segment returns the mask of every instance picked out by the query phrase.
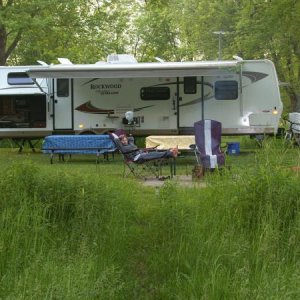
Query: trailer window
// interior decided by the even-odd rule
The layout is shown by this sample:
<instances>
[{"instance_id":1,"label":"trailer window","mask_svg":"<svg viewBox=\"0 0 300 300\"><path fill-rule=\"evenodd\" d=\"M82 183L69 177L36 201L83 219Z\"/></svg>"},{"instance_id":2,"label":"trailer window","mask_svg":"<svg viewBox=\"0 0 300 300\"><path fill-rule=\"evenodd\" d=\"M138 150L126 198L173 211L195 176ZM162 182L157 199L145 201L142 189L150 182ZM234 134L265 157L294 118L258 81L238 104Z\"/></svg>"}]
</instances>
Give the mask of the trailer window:
<instances>
[{"instance_id":1,"label":"trailer window","mask_svg":"<svg viewBox=\"0 0 300 300\"><path fill-rule=\"evenodd\" d=\"M196 94L197 90L197 77L184 77L184 93L187 94Z\"/></svg>"},{"instance_id":2,"label":"trailer window","mask_svg":"<svg viewBox=\"0 0 300 300\"><path fill-rule=\"evenodd\" d=\"M230 80L232 81L216 81L215 84L215 99L218 100L234 100L238 98L238 82L236 81Z\"/></svg>"},{"instance_id":3,"label":"trailer window","mask_svg":"<svg viewBox=\"0 0 300 300\"><path fill-rule=\"evenodd\" d=\"M69 95L69 79L57 79L57 96L60 97L68 97Z\"/></svg>"},{"instance_id":4,"label":"trailer window","mask_svg":"<svg viewBox=\"0 0 300 300\"><path fill-rule=\"evenodd\" d=\"M169 87L145 87L140 89L140 96L142 100L166 100L170 99L170 91Z\"/></svg>"},{"instance_id":5,"label":"trailer window","mask_svg":"<svg viewBox=\"0 0 300 300\"><path fill-rule=\"evenodd\" d=\"M46 128L47 112L47 102L46 95L42 94L25 94L21 95L0 95L0 128Z\"/></svg>"},{"instance_id":6,"label":"trailer window","mask_svg":"<svg viewBox=\"0 0 300 300\"><path fill-rule=\"evenodd\" d=\"M26 73L22 72L15 72L11 73L8 73L7 80L8 84L11 85L33 85L34 83L33 81Z\"/></svg>"}]
</instances>

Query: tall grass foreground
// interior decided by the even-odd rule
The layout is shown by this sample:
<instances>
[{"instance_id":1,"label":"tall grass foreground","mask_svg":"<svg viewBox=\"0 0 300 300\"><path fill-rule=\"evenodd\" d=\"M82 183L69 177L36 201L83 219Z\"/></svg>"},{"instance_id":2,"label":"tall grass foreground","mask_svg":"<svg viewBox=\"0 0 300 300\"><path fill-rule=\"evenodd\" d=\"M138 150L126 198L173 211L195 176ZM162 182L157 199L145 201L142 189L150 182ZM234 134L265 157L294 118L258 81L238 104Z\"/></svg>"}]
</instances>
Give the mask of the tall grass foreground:
<instances>
[{"instance_id":1,"label":"tall grass foreground","mask_svg":"<svg viewBox=\"0 0 300 300\"><path fill-rule=\"evenodd\" d=\"M85 175L59 171L51 175L30 160L13 164L0 173L0 281L0 298L6 299L295 299L300 297L299 238L299 215L300 192L299 177L288 169L279 166L280 157L274 157L265 150L256 157L253 168L244 170L233 169L227 174L213 174L207 177L207 188L181 188L171 182L166 182L160 190L140 186L137 181L93 175Z\"/></svg>"}]
</instances>

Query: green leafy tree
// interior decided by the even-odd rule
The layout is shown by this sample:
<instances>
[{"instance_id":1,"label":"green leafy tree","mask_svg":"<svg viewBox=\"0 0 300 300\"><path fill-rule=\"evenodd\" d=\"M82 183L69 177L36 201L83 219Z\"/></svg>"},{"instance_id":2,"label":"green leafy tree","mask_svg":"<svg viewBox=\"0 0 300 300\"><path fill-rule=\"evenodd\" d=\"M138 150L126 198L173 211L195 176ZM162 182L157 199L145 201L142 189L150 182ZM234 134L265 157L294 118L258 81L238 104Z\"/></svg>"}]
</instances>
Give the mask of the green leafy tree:
<instances>
[{"instance_id":1,"label":"green leafy tree","mask_svg":"<svg viewBox=\"0 0 300 300\"><path fill-rule=\"evenodd\" d=\"M230 49L236 49L239 54L244 58L269 58L274 62L279 76L280 81L287 83L283 95L288 95L288 101L286 101L286 108L293 111L297 110L300 111L300 87L299 83L300 61L300 35L299 31L300 21L300 2L296 0L287 0L273 1L270 0L266 1L249 1L240 6L238 22L236 24L236 30L234 39Z\"/></svg>"},{"instance_id":2,"label":"green leafy tree","mask_svg":"<svg viewBox=\"0 0 300 300\"><path fill-rule=\"evenodd\" d=\"M64 33L70 38L70 31L74 32L78 24L76 17L79 0L54 0L50 1L42 0L2 0L0 3L0 65L4 65L8 62L21 64L30 63L38 58L43 58L36 56L44 52L42 57L51 57L51 51L56 48L58 40L61 40ZM54 43L50 45L44 44L40 44L45 42L45 37L49 37L50 41ZM66 44L63 45L67 50Z\"/></svg>"},{"instance_id":3,"label":"green leafy tree","mask_svg":"<svg viewBox=\"0 0 300 300\"><path fill-rule=\"evenodd\" d=\"M82 0L71 0L73 1L64 0L60 1L56 0L51 1L51 5L49 5L49 1L40 0L38 1L32 1L31 6L38 6L39 8L35 16L25 28L21 20L19 26L24 28L23 32L17 46L11 54L8 60L9 64L31 64L35 63L37 59L46 61L47 63L55 62L57 57L68 57L73 58L75 53L77 43L80 38L77 32L80 32L84 22L80 17L86 6L86 2ZM19 5L23 10L23 1Z\"/></svg>"},{"instance_id":4,"label":"green leafy tree","mask_svg":"<svg viewBox=\"0 0 300 300\"><path fill-rule=\"evenodd\" d=\"M89 8L86 14L81 16L85 23L79 34L79 40L81 56L79 60L86 63L87 59L91 62L103 59L109 54L116 53L126 53L130 47L133 29L132 19L136 11L137 7L133 1L127 0L106 0L102 1L90 1L88 8ZM83 46L87 51L81 51Z\"/></svg>"},{"instance_id":5,"label":"green leafy tree","mask_svg":"<svg viewBox=\"0 0 300 300\"><path fill-rule=\"evenodd\" d=\"M180 60L179 50L178 52L180 42L178 38L178 25L176 22L172 7L174 8L175 2L166 0L162 1L146 1L145 5L140 7L140 16L135 21L135 28L136 40L134 52L140 61L150 61L154 59L154 57L159 57L166 60Z\"/></svg>"},{"instance_id":6,"label":"green leafy tree","mask_svg":"<svg viewBox=\"0 0 300 300\"><path fill-rule=\"evenodd\" d=\"M14 50L9 57L9 62L15 64L23 64L34 63L37 59L46 61L48 63L57 63L56 57L66 57L75 63L93 63L100 60L104 60L109 53L124 53L128 51L131 40L130 32L133 32L132 25L132 16L135 13L134 6L129 0L68 0L51 2L43 0L49 4L43 10L39 10L38 16L33 24L26 29Z\"/></svg>"}]
</instances>

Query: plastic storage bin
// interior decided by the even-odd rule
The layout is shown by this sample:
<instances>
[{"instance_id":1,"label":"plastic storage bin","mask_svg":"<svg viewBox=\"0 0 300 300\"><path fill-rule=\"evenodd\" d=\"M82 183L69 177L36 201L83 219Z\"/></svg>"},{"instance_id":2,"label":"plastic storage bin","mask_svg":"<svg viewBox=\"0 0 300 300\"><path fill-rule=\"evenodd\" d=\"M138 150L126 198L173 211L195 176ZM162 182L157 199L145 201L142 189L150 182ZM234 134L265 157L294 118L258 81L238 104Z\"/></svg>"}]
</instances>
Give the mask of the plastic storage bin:
<instances>
[{"instance_id":1,"label":"plastic storage bin","mask_svg":"<svg viewBox=\"0 0 300 300\"><path fill-rule=\"evenodd\" d=\"M231 142L227 143L227 153L230 155L238 155L240 152L240 143L238 142Z\"/></svg>"}]
</instances>

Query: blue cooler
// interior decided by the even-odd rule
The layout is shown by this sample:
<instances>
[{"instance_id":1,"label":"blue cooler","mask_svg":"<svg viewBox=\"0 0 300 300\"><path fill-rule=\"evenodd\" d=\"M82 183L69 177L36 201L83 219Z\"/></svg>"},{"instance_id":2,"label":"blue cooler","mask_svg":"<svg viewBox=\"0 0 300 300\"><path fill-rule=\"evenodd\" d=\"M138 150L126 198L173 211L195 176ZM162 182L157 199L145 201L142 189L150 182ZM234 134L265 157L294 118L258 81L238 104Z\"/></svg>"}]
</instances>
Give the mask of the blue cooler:
<instances>
[{"instance_id":1,"label":"blue cooler","mask_svg":"<svg viewBox=\"0 0 300 300\"><path fill-rule=\"evenodd\" d=\"M227 143L227 153L230 155L236 155L240 154L240 143L238 142L231 142Z\"/></svg>"}]
</instances>

